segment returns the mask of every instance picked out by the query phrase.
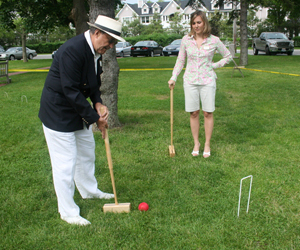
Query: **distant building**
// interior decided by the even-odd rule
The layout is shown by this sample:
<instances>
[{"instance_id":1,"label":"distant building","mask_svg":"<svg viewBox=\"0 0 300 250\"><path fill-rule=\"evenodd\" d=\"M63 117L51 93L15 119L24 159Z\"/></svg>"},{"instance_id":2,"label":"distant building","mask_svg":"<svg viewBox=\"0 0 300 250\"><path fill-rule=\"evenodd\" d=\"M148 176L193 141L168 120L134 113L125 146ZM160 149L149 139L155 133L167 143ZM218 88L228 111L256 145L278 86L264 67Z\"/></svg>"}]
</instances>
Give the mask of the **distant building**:
<instances>
[{"instance_id":1,"label":"distant building","mask_svg":"<svg viewBox=\"0 0 300 250\"><path fill-rule=\"evenodd\" d=\"M122 9L117 13L116 18L124 24L129 23L136 19L139 19L141 24L147 25L150 24L153 19L155 13L157 13L161 21L162 26L166 29L170 27L170 20L176 12L182 15L181 24L185 27L189 27L190 18L190 14L195 11L191 6L187 6L188 0L177 1L173 0L169 2L159 2L149 3L145 0L138 0L138 4L129 4L125 3ZM208 18L216 12L214 11L219 11L224 17L228 17L233 8L232 3L226 4L219 8L214 7L217 0L203 0L204 4L199 9L207 13ZM263 8L259 8L256 14L258 18L262 21L266 19L267 15L267 9ZM240 5L239 2L235 9L240 9Z\"/></svg>"}]
</instances>

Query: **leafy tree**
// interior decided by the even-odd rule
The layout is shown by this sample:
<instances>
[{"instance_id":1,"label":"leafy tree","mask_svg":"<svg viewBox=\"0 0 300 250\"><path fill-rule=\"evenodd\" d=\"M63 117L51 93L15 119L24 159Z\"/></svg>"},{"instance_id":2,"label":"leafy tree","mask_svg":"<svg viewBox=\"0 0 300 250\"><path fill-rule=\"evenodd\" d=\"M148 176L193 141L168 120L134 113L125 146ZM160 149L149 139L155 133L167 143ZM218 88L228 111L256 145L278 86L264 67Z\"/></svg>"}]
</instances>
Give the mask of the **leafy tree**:
<instances>
[{"instance_id":1,"label":"leafy tree","mask_svg":"<svg viewBox=\"0 0 300 250\"><path fill-rule=\"evenodd\" d=\"M291 37L298 36L300 32L300 1L298 0L293 0L289 10L291 10L288 17L289 18L286 24L287 29L289 30L290 36Z\"/></svg>"},{"instance_id":2,"label":"leafy tree","mask_svg":"<svg viewBox=\"0 0 300 250\"><path fill-rule=\"evenodd\" d=\"M150 23L149 25L145 26L145 28L142 33L143 34L149 34L158 33L162 33L164 32L161 22L160 17L157 12L153 16L153 18Z\"/></svg>"},{"instance_id":3,"label":"leafy tree","mask_svg":"<svg viewBox=\"0 0 300 250\"><path fill-rule=\"evenodd\" d=\"M257 25L256 30L255 36L257 37L263 32L272 32L276 31L274 25L267 19L262 22L261 22Z\"/></svg>"},{"instance_id":4,"label":"leafy tree","mask_svg":"<svg viewBox=\"0 0 300 250\"><path fill-rule=\"evenodd\" d=\"M1 44L4 48L8 48L5 46L12 45L19 45L21 43L20 39L22 38L18 37L17 37L15 32L11 30L7 30L3 27L0 26L0 35L1 33L0 40L0 46Z\"/></svg>"},{"instance_id":5,"label":"leafy tree","mask_svg":"<svg viewBox=\"0 0 300 250\"><path fill-rule=\"evenodd\" d=\"M276 29L276 31L283 32L284 32L285 20L286 17L288 13L288 9L283 4L276 1L275 0L272 4L270 1L270 4L268 12L268 20L272 23L273 23Z\"/></svg>"},{"instance_id":6,"label":"leafy tree","mask_svg":"<svg viewBox=\"0 0 300 250\"><path fill-rule=\"evenodd\" d=\"M220 20L219 25L220 33L220 37L224 37L229 38L233 37L233 23L230 19L226 18L224 18Z\"/></svg>"},{"instance_id":7,"label":"leafy tree","mask_svg":"<svg viewBox=\"0 0 300 250\"><path fill-rule=\"evenodd\" d=\"M139 19L134 19L133 21L129 23L125 26L123 26L122 31L124 37L133 36L138 36L144 33L144 31L146 28L145 26L140 23Z\"/></svg>"},{"instance_id":8,"label":"leafy tree","mask_svg":"<svg viewBox=\"0 0 300 250\"><path fill-rule=\"evenodd\" d=\"M178 34L182 36L185 34L186 30L182 24L181 22L183 15L178 12L175 12L170 18L170 22L169 20L170 25L169 32L172 34Z\"/></svg>"},{"instance_id":9,"label":"leafy tree","mask_svg":"<svg viewBox=\"0 0 300 250\"><path fill-rule=\"evenodd\" d=\"M46 32L46 33L38 31L39 32L29 34L27 38L27 43L34 44L42 43L47 42L53 43L56 42L63 42L71 38L76 35L76 31L74 27L64 26L58 26L60 27L56 27L50 32Z\"/></svg>"},{"instance_id":10,"label":"leafy tree","mask_svg":"<svg viewBox=\"0 0 300 250\"><path fill-rule=\"evenodd\" d=\"M29 61L28 60L26 53L26 35L27 37L25 22L22 18L18 18L14 20L14 24L16 28L15 30L19 35L21 38L22 43L23 61L25 62Z\"/></svg>"},{"instance_id":11,"label":"leafy tree","mask_svg":"<svg viewBox=\"0 0 300 250\"><path fill-rule=\"evenodd\" d=\"M261 5L269 8L268 15L268 21L274 25L276 31L284 32L288 30L290 34L290 36L296 36L299 34L300 20L300 1L298 0L287 0L283 1L277 0L261 0Z\"/></svg>"},{"instance_id":12,"label":"leafy tree","mask_svg":"<svg viewBox=\"0 0 300 250\"><path fill-rule=\"evenodd\" d=\"M256 37L257 35L257 26L260 22L261 21L257 18L256 13L257 8L249 8L248 13L247 20L248 32L248 36L251 37Z\"/></svg>"},{"instance_id":13,"label":"leafy tree","mask_svg":"<svg viewBox=\"0 0 300 250\"><path fill-rule=\"evenodd\" d=\"M25 48L26 46L26 37L28 33L32 32L43 31L45 32L53 27L63 23L66 23L68 19L67 13L70 12L65 10L72 5L68 4L68 1L65 0L66 3L55 1L57 0L36 0L33 5L31 0L1 0L0 5L0 22L3 27L8 30L15 30L18 24L21 34L23 51L23 61L26 62L27 61Z\"/></svg>"},{"instance_id":14,"label":"leafy tree","mask_svg":"<svg viewBox=\"0 0 300 250\"><path fill-rule=\"evenodd\" d=\"M209 22L211 26L211 33L216 36L220 36L219 33L220 32L221 20L222 16L220 12L219 11L215 11L214 15L212 15L211 20L210 18Z\"/></svg>"}]
</instances>

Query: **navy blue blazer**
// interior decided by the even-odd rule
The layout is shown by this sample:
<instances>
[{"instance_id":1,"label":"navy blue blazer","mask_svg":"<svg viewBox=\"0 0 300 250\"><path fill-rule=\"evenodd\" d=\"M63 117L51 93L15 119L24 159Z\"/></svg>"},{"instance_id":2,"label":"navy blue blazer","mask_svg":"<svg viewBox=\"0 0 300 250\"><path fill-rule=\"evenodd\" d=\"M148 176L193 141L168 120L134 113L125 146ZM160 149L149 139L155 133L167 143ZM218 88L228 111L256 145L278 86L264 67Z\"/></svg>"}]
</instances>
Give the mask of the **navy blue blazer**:
<instances>
[{"instance_id":1,"label":"navy blue blazer","mask_svg":"<svg viewBox=\"0 0 300 250\"><path fill-rule=\"evenodd\" d=\"M39 118L45 126L53 130L63 132L72 132L78 130L83 129L83 122L87 127L97 121L100 118L95 109L91 105L87 99L89 97L93 105L98 102L102 103L100 88L101 80L97 81L95 70L94 56L85 38L84 33L70 39L61 46L56 53L45 82L41 97L39 114Z\"/></svg>"}]
</instances>

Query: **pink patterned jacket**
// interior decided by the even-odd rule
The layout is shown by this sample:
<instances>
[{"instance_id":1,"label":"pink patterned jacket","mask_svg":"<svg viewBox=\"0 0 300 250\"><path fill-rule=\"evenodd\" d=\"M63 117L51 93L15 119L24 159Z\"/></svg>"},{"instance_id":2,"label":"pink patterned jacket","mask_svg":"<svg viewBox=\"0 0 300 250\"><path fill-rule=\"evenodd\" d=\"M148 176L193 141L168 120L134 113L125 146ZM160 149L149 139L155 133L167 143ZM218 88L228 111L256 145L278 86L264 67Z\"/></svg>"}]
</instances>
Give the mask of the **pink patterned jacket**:
<instances>
[{"instance_id":1,"label":"pink patterned jacket","mask_svg":"<svg viewBox=\"0 0 300 250\"><path fill-rule=\"evenodd\" d=\"M176 81L178 76L183 68L187 57L187 64L186 69L184 75L184 84L204 85L212 83L217 77L214 69L222 67L231 61L232 57L229 51L217 36L211 35L204 40L200 48L198 49L195 39L191 36L186 35L182 39L180 50L178 56L172 75L171 80ZM212 60L216 50L224 57L219 61L213 64Z\"/></svg>"}]
</instances>

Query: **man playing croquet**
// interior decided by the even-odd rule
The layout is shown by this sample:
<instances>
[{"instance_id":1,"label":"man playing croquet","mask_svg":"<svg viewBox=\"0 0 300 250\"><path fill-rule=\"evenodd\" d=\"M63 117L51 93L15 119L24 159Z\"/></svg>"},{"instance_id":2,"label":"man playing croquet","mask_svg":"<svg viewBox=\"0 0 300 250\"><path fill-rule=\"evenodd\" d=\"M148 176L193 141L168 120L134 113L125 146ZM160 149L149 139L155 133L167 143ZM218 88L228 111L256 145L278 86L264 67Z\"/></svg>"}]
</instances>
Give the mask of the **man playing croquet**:
<instances>
[{"instance_id":1,"label":"man playing croquet","mask_svg":"<svg viewBox=\"0 0 300 250\"><path fill-rule=\"evenodd\" d=\"M125 40L120 37L122 27L121 23L108 17L99 15L94 24L90 23L90 30L69 40L60 47L55 56L45 82L41 98L39 116L43 124L43 128L49 151L51 161L54 185L58 203L58 209L61 219L71 224L86 225L91 223L80 215L80 209L73 200L75 185L83 199L92 198L109 199L114 198L114 194L104 193L98 189L97 181L94 175L95 169L95 143L92 131L92 124L96 122L97 126L102 132L102 137L105 138L105 130L107 127L107 120L109 113L108 109L102 103L100 89L101 82L100 75L102 72L101 61L98 60L107 50L114 47L118 40L124 42ZM105 112L100 113L100 107L104 108ZM93 106L88 102L87 98L90 98Z\"/></svg>"}]
</instances>

